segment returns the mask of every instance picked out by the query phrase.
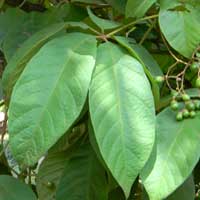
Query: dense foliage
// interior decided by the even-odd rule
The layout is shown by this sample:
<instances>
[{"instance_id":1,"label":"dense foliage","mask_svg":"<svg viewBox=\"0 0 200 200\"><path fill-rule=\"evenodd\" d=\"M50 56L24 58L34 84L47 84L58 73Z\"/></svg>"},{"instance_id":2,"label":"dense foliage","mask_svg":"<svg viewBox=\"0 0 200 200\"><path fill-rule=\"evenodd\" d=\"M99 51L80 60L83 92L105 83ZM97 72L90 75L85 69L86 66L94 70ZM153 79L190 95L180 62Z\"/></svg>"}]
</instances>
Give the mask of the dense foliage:
<instances>
[{"instance_id":1,"label":"dense foliage","mask_svg":"<svg viewBox=\"0 0 200 200\"><path fill-rule=\"evenodd\" d=\"M0 200L133 200L187 200L198 199L200 188L199 164L200 150L200 16L200 0L69 0L16 0L0 0L0 39L1 95L0 110L6 115L1 123L0 183Z\"/></svg>"}]
</instances>

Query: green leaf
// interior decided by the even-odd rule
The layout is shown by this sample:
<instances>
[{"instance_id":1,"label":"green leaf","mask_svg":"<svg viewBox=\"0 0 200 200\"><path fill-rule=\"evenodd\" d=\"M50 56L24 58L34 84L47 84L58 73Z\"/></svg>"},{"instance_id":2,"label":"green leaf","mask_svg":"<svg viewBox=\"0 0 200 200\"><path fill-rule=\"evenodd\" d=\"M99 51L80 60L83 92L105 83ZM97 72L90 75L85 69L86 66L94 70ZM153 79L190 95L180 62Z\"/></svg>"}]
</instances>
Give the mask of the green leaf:
<instances>
[{"instance_id":1,"label":"green leaf","mask_svg":"<svg viewBox=\"0 0 200 200\"><path fill-rule=\"evenodd\" d=\"M193 176L190 176L176 191L169 196L166 200L194 200L195 198L195 185L193 180Z\"/></svg>"},{"instance_id":2,"label":"green leaf","mask_svg":"<svg viewBox=\"0 0 200 200\"><path fill-rule=\"evenodd\" d=\"M80 7L80 6L68 3L67 4L63 4L62 8L64 15L65 13L64 20L64 21L68 21L79 22L83 21L88 15L86 9L84 7Z\"/></svg>"},{"instance_id":3,"label":"green leaf","mask_svg":"<svg viewBox=\"0 0 200 200\"><path fill-rule=\"evenodd\" d=\"M157 0L129 0L127 1L126 10L126 17L130 17L139 18L144 16L147 11L156 1Z\"/></svg>"},{"instance_id":4,"label":"green leaf","mask_svg":"<svg viewBox=\"0 0 200 200\"><path fill-rule=\"evenodd\" d=\"M69 156L67 153L67 151L63 151L61 152L51 153L45 158L40 166L38 173L36 177L36 186L39 199L41 199L50 200L55 199L56 190L65 167L66 162L69 160Z\"/></svg>"},{"instance_id":5,"label":"green leaf","mask_svg":"<svg viewBox=\"0 0 200 200\"><path fill-rule=\"evenodd\" d=\"M193 179L193 176L190 176L180 187L173 192L170 196L165 199L166 200L194 200L195 198L195 187ZM142 199L145 200L149 200L148 196L145 190L144 190L142 195Z\"/></svg>"},{"instance_id":6,"label":"green leaf","mask_svg":"<svg viewBox=\"0 0 200 200\"><path fill-rule=\"evenodd\" d=\"M194 119L189 119L179 122L176 121L175 113L169 108L168 107L157 116L157 125L156 129L157 137L157 153L155 161L152 167L152 162L148 162L144 170L141 175L144 185L151 199L164 199L182 184L192 172L192 171L199 159L200 155L199 149L200 147L200 142L199 144L200 137L199 133L200 129L199 124L200 116L199 112Z\"/></svg>"},{"instance_id":7,"label":"green leaf","mask_svg":"<svg viewBox=\"0 0 200 200\"><path fill-rule=\"evenodd\" d=\"M101 164L98 160L90 145L88 144L84 144L77 150L66 164L63 175L58 188L57 191L56 199L63 200L75 200L79 199L84 200L107 200L108 193L108 189L106 176L105 171Z\"/></svg>"},{"instance_id":8,"label":"green leaf","mask_svg":"<svg viewBox=\"0 0 200 200\"><path fill-rule=\"evenodd\" d=\"M156 109L159 104L160 98L160 90L158 85L155 80L154 76L163 76L163 74L159 66L155 60L151 55L145 48L140 45L131 43L130 45L129 41L126 38L118 36L115 36L114 38L120 45L128 50L130 54L138 60L142 65L147 76L151 83L152 90L156 107Z\"/></svg>"},{"instance_id":9,"label":"green leaf","mask_svg":"<svg viewBox=\"0 0 200 200\"><path fill-rule=\"evenodd\" d=\"M104 2L103 0L71 0L71 2L76 2L88 4L95 4L99 5L100 3L100 5L105 3Z\"/></svg>"},{"instance_id":10,"label":"green leaf","mask_svg":"<svg viewBox=\"0 0 200 200\"><path fill-rule=\"evenodd\" d=\"M153 99L150 86L144 72L141 64L134 58L129 55L121 48L111 43L106 43L101 45L98 49L96 68L94 72L89 94L90 114L98 145L105 162L115 178L123 189L127 197L128 196L132 185L135 179L147 160L151 152L154 141L155 115ZM139 88L142 84L143 89Z\"/></svg>"},{"instance_id":11,"label":"green leaf","mask_svg":"<svg viewBox=\"0 0 200 200\"><path fill-rule=\"evenodd\" d=\"M109 187L109 191L113 190L118 187L118 185L116 181L113 177L104 160L100 152L95 135L94 130L91 123L91 120L90 120L88 125L89 139L91 145L94 151L95 152L98 159L101 163L104 168L105 170L106 168L108 179Z\"/></svg>"},{"instance_id":12,"label":"green leaf","mask_svg":"<svg viewBox=\"0 0 200 200\"><path fill-rule=\"evenodd\" d=\"M185 6L185 10L172 10L177 6L183 5L176 1L162 0L161 3L161 9L159 13L159 22L161 30L167 40L172 47L181 54L186 57L190 58L194 50L196 49L200 42L200 20L199 22L200 16L200 11L199 7L193 7L192 5L188 4L184 4Z\"/></svg>"},{"instance_id":13,"label":"green leaf","mask_svg":"<svg viewBox=\"0 0 200 200\"><path fill-rule=\"evenodd\" d=\"M2 13L1 11L0 16L0 28L1 26L0 33L0 47L2 47L2 43L7 33L12 30L17 29L17 28L19 24L24 18L24 13L22 10L18 9L12 9L10 8L5 11L7 12ZM12 26L9 25L12 24Z\"/></svg>"},{"instance_id":14,"label":"green leaf","mask_svg":"<svg viewBox=\"0 0 200 200\"><path fill-rule=\"evenodd\" d=\"M1 16L0 21L1 31L2 31L4 35L2 47L2 50L4 53L7 61L11 60L10 59L18 48L20 47L23 42L29 38L35 33L40 30L50 25L56 23L61 22L63 21L58 12L55 8L49 11L43 12L45 13L35 12L28 13L21 11L22 10L16 8L9 9ZM8 24L12 24L13 25L8 27ZM6 23L1 21L4 20L6 21Z\"/></svg>"},{"instance_id":15,"label":"green leaf","mask_svg":"<svg viewBox=\"0 0 200 200\"><path fill-rule=\"evenodd\" d=\"M24 42L22 46L18 49L14 55L8 63L4 72L2 81L4 90L7 96L7 98L9 98L13 88L15 84L25 67L28 62L39 50L46 42L50 40L57 35L66 28L74 27L78 27L82 29L89 29L89 28L86 24L79 22L67 22L65 23L58 23L50 26L38 32Z\"/></svg>"},{"instance_id":16,"label":"green leaf","mask_svg":"<svg viewBox=\"0 0 200 200\"><path fill-rule=\"evenodd\" d=\"M100 18L94 15L90 9L91 8L87 8L88 13L90 18L101 30L112 29L119 27L121 24L117 22L113 21Z\"/></svg>"},{"instance_id":17,"label":"green leaf","mask_svg":"<svg viewBox=\"0 0 200 200\"><path fill-rule=\"evenodd\" d=\"M121 13L125 13L125 9L127 0L104 0L108 3L115 9Z\"/></svg>"},{"instance_id":18,"label":"green leaf","mask_svg":"<svg viewBox=\"0 0 200 200\"><path fill-rule=\"evenodd\" d=\"M94 67L96 50L96 41L95 37L89 35L78 33L71 33L66 36L54 39L45 45L31 60L26 67L16 84L13 91L10 104L9 111L8 129L10 137L10 146L12 153L17 161L23 165L33 165L70 127L78 117L84 105L87 95L89 85Z\"/></svg>"},{"instance_id":19,"label":"green leaf","mask_svg":"<svg viewBox=\"0 0 200 200\"><path fill-rule=\"evenodd\" d=\"M37 200L36 196L35 195L32 191L27 185L20 181L10 176L4 175L0 175L0 199L3 200Z\"/></svg>"},{"instance_id":20,"label":"green leaf","mask_svg":"<svg viewBox=\"0 0 200 200\"><path fill-rule=\"evenodd\" d=\"M26 41L24 43L16 52L12 58L8 63L4 72L3 75L2 81L4 90L5 91L7 96L10 96L12 90L17 80L28 62L48 40L52 39L52 37L61 31L66 27L65 23L60 23L53 25L46 28L33 35L33 36Z\"/></svg>"}]
</instances>

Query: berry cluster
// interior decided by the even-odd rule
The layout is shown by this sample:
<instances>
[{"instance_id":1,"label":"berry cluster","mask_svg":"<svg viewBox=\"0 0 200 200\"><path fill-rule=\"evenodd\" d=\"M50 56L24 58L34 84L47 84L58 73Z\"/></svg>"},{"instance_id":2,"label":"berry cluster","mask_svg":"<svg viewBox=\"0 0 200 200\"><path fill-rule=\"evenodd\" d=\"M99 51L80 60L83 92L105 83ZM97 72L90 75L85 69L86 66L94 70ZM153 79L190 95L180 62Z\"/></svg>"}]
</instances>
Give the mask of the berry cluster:
<instances>
[{"instance_id":1,"label":"berry cluster","mask_svg":"<svg viewBox=\"0 0 200 200\"><path fill-rule=\"evenodd\" d=\"M197 51L195 54L194 60L190 66L191 71L198 72L197 78L195 84L196 87L199 88L200 88L200 52Z\"/></svg>"},{"instance_id":2,"label":"berry cluster","mask_svg":"<svg viewBox=\"0 0 200 200\"><path fill-rule=\"evenodd\" d=\"M178 101L174 97L170 104L171 109L175 111L179 111L178 112L176 116L176 120L178 121L182 121L183 119L190 118L194 118L196 115L196 113L199 109L200 111L200 101L196 100L191 100L190 96L187 94L182 94L181 97L181 99L184 103L184 107L179 110L179 105Z\"/></svg>"}]
</instances>

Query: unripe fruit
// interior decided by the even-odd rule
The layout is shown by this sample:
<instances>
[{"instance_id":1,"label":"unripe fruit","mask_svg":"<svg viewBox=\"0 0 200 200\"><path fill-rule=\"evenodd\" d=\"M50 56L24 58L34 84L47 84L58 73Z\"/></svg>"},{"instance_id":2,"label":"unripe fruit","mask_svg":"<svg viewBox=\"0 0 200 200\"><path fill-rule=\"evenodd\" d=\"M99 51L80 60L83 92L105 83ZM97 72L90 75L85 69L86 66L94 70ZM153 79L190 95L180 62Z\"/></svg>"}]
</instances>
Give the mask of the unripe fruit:
<instances>
[{"instance_id":1,"label":"unripe fruit","mask_svg":"<svg viewBox=\"0 0 200 200\"><path fill-rule=\"evenodd\" d=\"M184 109L183 112L183 116L184 118L188 118L190 115L189 111L186 109Z\"/></svg>"},{"instance_id":2,"label":"unripe fruit","mask_svg":"<svg viewBox=\"0 0 200 200\"><path fill-rule=\"evenodd\" d=\"M178 112L176 116L176 120L178 121L182 121L183 120L183 116L182 112Z\"/></svg>"},{"instance_id":3,"label":"unripe fruit","mask_svg":"<svg viewBox=\"0 0 200 200\"><path fill-rule=\"evenodd\" d=\"M200 110L200 101L195 101L194 104L195 104L195 108L196 110Z\"/></svg>"},{"instance_id":4,"label":"unripe fruit","mask_svg":"<svg viewBox=\"0 0 200 200\"><path fill-rule=\"evenodd\" d=\"M189 102L186 104L186 108L190 111L196 110L195 109L195 104L193 102Z\"/></svg>"},{"instance_id":5,"label":"unripe fruit","mask_svg":"<svg viewBox=\"0 0 200 200\"><path fill-rule=\"evenodd\" d=\"M195 111L191 111L190 113L190 117L193 118L196 116L196 112Z\"/></svg>"},{"instance_id":6,"label":"unripe fruit","mask_svg":"<svg viewBox=\"0 0 200 200\"><path fill-rule=\"evenodd\" d=\"M170 104L171 109L175 111L178 109L179 105L177 101L176 100L172 100Z\"/></svg>"},{"instance_id":7,"label":"unripe fruit","mask_svg":"<svg viewBox=\"0 0 200 200\"><path fill-rule=\"evenodd\" d=\"M197 52L196 55L196 57L200 58L200 52Z\"/></svg>"},{"instance_id":8,"label":"unripe fruit","mask_svg":"<svg viewBox=\"0 0 200 200\"><path fill-rule=\"evenodd\" d=\"M200 78L199 76L196 80L195 85L197 88L200 88Z\"/></svg>"},{"instance_id":9,"label":"unripe fruit","mask_svg":"<svg viewBox=\"0 0 200 200\"><path fill-rule=\"evenodd\" d=\"M49 188L53 188L54 186L54 184L52 182L48 181L47 184L48 189Z\"/></svg>"},{"instance_id":10,"label":"unripe fruit","mask_svg":"<svg viewBox=\"0 0 200 200\"><path fill-rule=\"evenodd\" d=\"M179 96L178 95L179 93L175 90L171 90L171 93L173 97Z\"/></svg>"},{"instance_id":11,"label":"unripe fruit","mask_svg":"<svg viewBox=\"0 0 200 200\"><path fill-rule=\"evenodd\" d=\"M155 79L155 80L157 83L161 83L165 80L163 76L157 76Z\"/></svg>"},{"instance_id":12,"label":"unripe fruit","mask_svg":"<svg viewBox=\"0 0 200 200\"><path fill-rule=\"evenodd\" d=\"M195 62L190 65L190 69L193 71L197 71L199 67L199 64L196 62Z\"/></svg>"},{"instance_id":13,"label":"unripe fruit","mask_svg":"<svg viewBox=\"0 0 200 200\"><path fill-rule=\"evenodd\" d=\"M190 100L190 96L186 94L182 94L182 97L183 101L189 101Z\"/></svg>"}]
</instances>

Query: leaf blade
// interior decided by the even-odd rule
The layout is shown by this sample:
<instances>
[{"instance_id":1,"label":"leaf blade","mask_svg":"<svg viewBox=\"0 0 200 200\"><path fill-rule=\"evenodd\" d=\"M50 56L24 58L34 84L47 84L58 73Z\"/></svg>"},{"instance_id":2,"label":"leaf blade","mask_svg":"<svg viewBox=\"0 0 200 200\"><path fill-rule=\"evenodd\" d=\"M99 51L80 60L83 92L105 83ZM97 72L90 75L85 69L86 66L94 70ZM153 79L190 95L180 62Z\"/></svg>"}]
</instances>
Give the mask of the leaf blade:
<instances>
[{"instance_id":1,"label":"leaf blade","mask_svg":"<svg viewBox=\"0 0 200 200\"><path fill-rule=\"evenodd\" d=\"M130 17L139 18L144 16L144 15L147 11L156 1L157 0L141 0L143 1L139 0L128 0L126 6L126 17Z\"/></svg>"},{"instance_id":2,"label":"leaf blade","mask_svg":"<svg viewBox=\"0 0 200 200\"><path fill-rule=\"evenodd\" d=\"M199 113L195 119L187 119L182 122L178 123L175 119L175 114L168 107L158 115L157 120L157 126L156 130L157 136L157 155L154 164L147 163L145 171L142 172L141 176L145 187L151 199L161 199L165 198L170 194L184 182L191 173L194 167L198 161L200 156L199 151L200 145L198 141L200 140L198 122L199 124ZM162 185L162 187L158 186Z\"/></svg>"},{"instance_id":3,"label":"leaf blade","mask_svg":"<svg viewBox=\"0 0 200 200\"><path fill-rule=\"evenodd\" d=\"M8 129L10 136L10 147L14 156L21 164L28 165L32 165L66 132L79 115L84 105L86 99L90 81L95 61L96 49L96 41L94 37L86 34L77 33L73 33L66 36L55 39L45 45L34 57L23 72L14 88L9 109Z\"/></svg>"},{"instance_id":4,"label":"leaf blade","mask_svg":"<svg viewBox=\"0 0 200 200\"><path fill-rule=\"evenodd\" d=\"M114 177L122 187L127 197L128 196L133 182L139 172L147 160L152 149L154 141L154 108L153 99L148 81L145 76L144 72L140 63L130 56L119 47L111 43L105 43L99 47L97 55L96 69L95 69L89 93L89 101L91 118L99 148L104 159L107 165ZM135 83L142 83L144 87L145 93L138 91L138 87L133 82L135 77ZM140 117L142 117L144 124L140 127ZM147 136L144 140L140 136L141 133ZM137 116L140 109L141 109L139 116ZM145 103L141 103L143 98ZM103 93L106 97L102 97ZM136 102L134 104L130 102Z\"/></svg>"},{"instance_id":5,"label":"leaf blade","mask_svg":"<svg viewBox=\"0 0 200 200\"><path fill-rule=\"evenodd\" d=\"M86 200L106 200L108 195L108 188L105 171L101 164L98 160L89 143L83 145L75 152L71 158L66 164L64 172L62 178L58 187L57 192L56 199L65 200L67 196L67 198L71 200L81 199Z\"/></svg>"},{"instance_id":6,"label":"leaf blade","mask_svg":"<svg viewBox=\"0 0 200 200\"><path fill-rule=\"evenodd\" d=\"M0 198L3 200L19 200L17 199L25 200L29 199L30 200L35 200L37 199L34 193L33 192L27 185L20 181L10 176L5 175L1 175L0 178Z\"/></svg>"}]
</instances>

